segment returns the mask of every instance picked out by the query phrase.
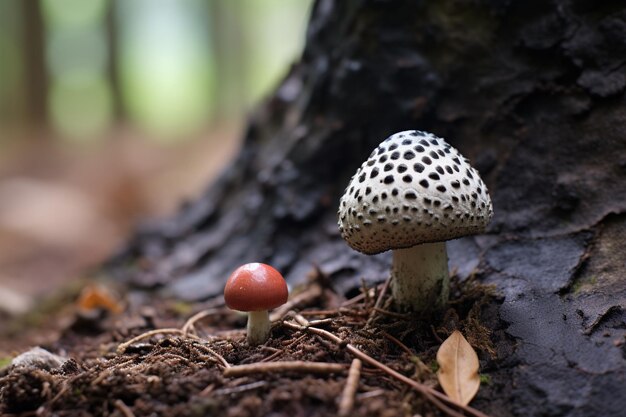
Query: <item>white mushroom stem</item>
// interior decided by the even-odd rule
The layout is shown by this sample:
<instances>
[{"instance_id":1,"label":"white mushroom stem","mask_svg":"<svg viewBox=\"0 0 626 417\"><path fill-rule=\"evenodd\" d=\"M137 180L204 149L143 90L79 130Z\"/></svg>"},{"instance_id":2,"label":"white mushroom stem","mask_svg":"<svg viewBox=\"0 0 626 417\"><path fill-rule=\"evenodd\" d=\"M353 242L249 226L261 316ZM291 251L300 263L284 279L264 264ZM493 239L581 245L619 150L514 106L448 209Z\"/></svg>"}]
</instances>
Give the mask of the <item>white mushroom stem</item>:
<instances>
[{"instance_id":1,"label":"white mushroom stem","mask_svg":"<svg viewBox=\"0 0 626 417\"><path fill-rule=\"evenodd\" d=\"M418 245L407 249L397 249L393 251L392 272L392 294L396 303L400 309L409 310L420 313L436 310L444 306L448 299L449 291L449 276L445 241Z\"/></svg>"},{"instance_id":2,"label":"white mushroom stem","mask_svg":"<svg viewBox=\"0 0 626 417\"><path fill-rule=\"evenodd\" d=\"M269 314L267 310L260 311L252 311L248 312L247 333L247 340L249 345L254 346L262 344L269 338L271 327L271 323L269 319Z\"/></svg>"}]
</instances>

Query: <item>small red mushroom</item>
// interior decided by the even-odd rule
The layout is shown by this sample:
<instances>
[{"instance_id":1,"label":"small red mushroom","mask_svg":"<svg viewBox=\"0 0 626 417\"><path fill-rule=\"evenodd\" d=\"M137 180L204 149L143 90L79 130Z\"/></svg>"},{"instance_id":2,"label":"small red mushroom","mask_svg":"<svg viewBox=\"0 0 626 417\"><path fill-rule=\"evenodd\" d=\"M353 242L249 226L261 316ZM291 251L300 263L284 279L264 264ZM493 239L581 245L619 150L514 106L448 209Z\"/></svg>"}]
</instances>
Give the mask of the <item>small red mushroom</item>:
<instances>
[{"instance_id":1,"label":"small red mushroom","mask_svg":"<svg viewBox=\"0 0 626 417\"><path fill-rule=\"evenodd\" d=\"M248 312L247 335L248 344L255 346L264 343L269 337L271 325L268 310L275 308L285 303L288 297L288 291L286 283L281 274L271 266L260 263L249 263L238 268L231 274L226 283L224 291L224 298L227 306L232 309L240 311Z\"/></svg>"}]
</instances>

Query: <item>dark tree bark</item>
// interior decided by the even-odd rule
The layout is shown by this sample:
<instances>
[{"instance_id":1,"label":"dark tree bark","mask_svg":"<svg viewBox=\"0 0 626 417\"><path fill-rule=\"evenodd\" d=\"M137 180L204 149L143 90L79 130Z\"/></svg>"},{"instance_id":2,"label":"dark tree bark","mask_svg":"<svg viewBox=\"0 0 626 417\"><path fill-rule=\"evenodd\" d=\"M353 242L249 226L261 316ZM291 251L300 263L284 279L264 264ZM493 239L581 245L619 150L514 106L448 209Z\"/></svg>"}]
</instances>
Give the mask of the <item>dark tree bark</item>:
<instances>
[{"instance_id":1,"label":"dark tree bark","mask_svg":"<svg viewBox=\"0 0 626 417\"><path fill-rule=\"evenodd\" d=\"M335 215L339 198L351 175L377 144L391 133L408 129L427 130L445 138L473 161L488 185L494 202L495 217L486 235L450 242L450 264L462 279L476 273L483 282L495 284L502 298L485 309L483 318L495 328L498 358L482 368L494 381L480 391L476 406L494 415L591 416L619 416L626 407L626 397L622 393L626 378L626 263L626 108L625 104L626 8L622 2L548 1L347 1L319 0L313 8L305 51L270 101L261 107L250 123L241 154L216 184L172 218L143 228L118 260L118 272L137 286L160 286L167 293L190 300L219 293L229 272L244 261L263 261L277 266L293 283L301 281L315 263L344 291L358 285L358 279L381 280L388 275L389 254L369 257L351 251L338 235Z\"/></svg>"}]
</instances>

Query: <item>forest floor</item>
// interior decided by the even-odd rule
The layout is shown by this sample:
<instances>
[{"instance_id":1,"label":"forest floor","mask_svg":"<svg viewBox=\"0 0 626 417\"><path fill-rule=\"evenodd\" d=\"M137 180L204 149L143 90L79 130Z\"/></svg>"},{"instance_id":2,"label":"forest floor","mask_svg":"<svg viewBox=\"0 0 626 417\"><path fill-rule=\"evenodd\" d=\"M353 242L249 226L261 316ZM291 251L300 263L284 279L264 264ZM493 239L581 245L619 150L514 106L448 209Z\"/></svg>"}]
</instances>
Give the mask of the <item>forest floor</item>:
<instances>
[{"instance_id":1,"label":"forest floor","mask_svg":"<svg viewBox=\"0 0 626 417\"><path fill-rule=\"evenodd\" d=\"M47 328L50 337L42 347L58 356L22 366L10 366L7 357L0 373L0 415L39 416L94 415L127 417L145 415L174 416L313 416L336 415L390 416L485 415L473 408L456 406L438 387L436 353L443 340L454 330L460 330L478 353L481 363L481 387L471 406L481 408L498 389L489 379L488 372L497 365L498 359L492 347L505 332L489 327L497 321L488 307L495 301L492 288L470 280L460 285L454 278L448 311L428 320L417 320L413 315L394 313L386 283L373 288L362 288L348 299L334 292L321 272L313 270L306 285L293 291L288 303L273 312L274 325L271 338L262 346L250 347L245 340L245 316L226 308L221 297L193 305L132 292L117 298L109 287L90 285L56 300L64 308L49 308L38 320L39 336ZM23 344L28 337L14 324L12 337ZM346 384L348 373L356 383ZM359 371L356 358L363 364Z\"/></svg>"},{"instance_id":2,"label":"forest floor","mask_svg":"<svg viewBox=\"0 0 626 417\"><path fill-rule=\"evenodd\" d=\"M225 125L200 133L188 140L174 143L162 143L120 126L110 136L94 143L75 143L62 140L45 133L26 133L0 141L0 332L6 319L27 312L60 287L79 278L87 278L127 240L139 223L169 215L185 200L197 195L210 183L229 162L239 148L238 126ZM0 356L2 352L2 343L0 339Z\"/></svg>"}]
</instances>

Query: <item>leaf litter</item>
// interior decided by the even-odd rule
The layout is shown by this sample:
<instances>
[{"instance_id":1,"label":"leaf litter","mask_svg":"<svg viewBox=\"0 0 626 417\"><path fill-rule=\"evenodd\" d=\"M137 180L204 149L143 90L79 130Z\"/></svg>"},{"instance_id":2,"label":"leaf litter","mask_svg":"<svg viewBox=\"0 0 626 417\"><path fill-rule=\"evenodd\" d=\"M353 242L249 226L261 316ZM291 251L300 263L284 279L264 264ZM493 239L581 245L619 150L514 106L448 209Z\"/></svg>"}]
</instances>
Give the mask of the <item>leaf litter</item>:
<instances>
[{"instance_id":1,"label":"leaf litter","mask_svg":"<svg viewBox=\"0 0 626 417\"><path fill-rule=\"evenodd\" d=\"M442 343L437 353L437 361L439 365L439 369L437 375L442 388L447 395L459 403L466 405L471 401L478 391L480 384L480 380L478 372L479 366L479 360L477 355L472 347L457 329Z\"/></svg>"},{"instance_id":2,"label":"leaf litter","mask_svg":"<svg viewBox=\"0 0 626 417\"><path fill-rule=\"evenodd\" d=\"M45 347L52 352L65 352L70 359L60 368L48 371L36 369L6 369L0 372L0 413L11 415L95 415L134 416L156 414L164 416L192 416L215 415L233 416L288 415L292 417L334 415L409 416L417 413L427 416L486 416L479 411L461 404L465 400L443 394L438 387L436 374L426 365L434 362L442 339L457 330L479 327L480 306L490 295L489 289L475 282L468 282L454 290L448 313L429 322L393 311L393 301L383 287L363 288L360 295L347 301L324 285L324 278L319 272L307 285L292 297L287 309L275 311L272 338L263 346L251 347L245 343L245 317L229 310L217 299L200 304L191 319L184 321L166 301L157 299L152 307L129 305L122 315L105 314L97 317L99 334L84 331L85 324L68 326L55 342ZM485 358L491 357L489 331L480 327L478 349ZM358 372L353 369L355 359L361 363Z\"/></svg>"}]
</instances>

